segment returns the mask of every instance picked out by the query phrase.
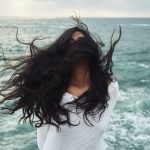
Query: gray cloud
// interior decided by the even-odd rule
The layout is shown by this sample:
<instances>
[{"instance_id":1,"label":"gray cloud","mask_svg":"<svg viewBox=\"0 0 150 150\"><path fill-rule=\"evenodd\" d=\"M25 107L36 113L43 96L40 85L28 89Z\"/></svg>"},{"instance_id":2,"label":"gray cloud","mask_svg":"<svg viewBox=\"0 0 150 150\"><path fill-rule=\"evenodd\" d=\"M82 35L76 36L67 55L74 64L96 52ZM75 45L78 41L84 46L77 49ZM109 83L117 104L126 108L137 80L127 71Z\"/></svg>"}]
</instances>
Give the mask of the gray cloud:
<instances>
[{"instance_id":1,"label":"gray cloud","mask_svg":"<svg viewBox=\"0 0 150 150\"><path fill-rule=\"evenodd\" d=\"M63 9L68 9L79 8L80 10L84 9L89 10L89 11L93 9L101 11L102 10L109 10L122 12L127 13L129 11L131 13L139 13L150 12L150 0L74 0L70 1L66 0L53 0L54 3L56 7ZM36 1L41 1L45 2L42 0L33 0ZM44 0L47 1L53 1L51 0Z\"/></svg>"},{"instance_id":2,"label":"gray cloud","mask_svg":"<svg viewBox=\"0 0 150 150\"><path fill-rule=\"evenodd\" d=\"M62 16L66 16L67 12L71 14L72 9L73 10L80 11L82 16L99 16L97 15L111 16L115 17L116 16L128 16L126 17L134 16L138 17L136 16L142 17L140 16L146 17L150 17L150 0L69 0L33 0L27 1L29 6L17 6L23 8L18 8L19 13L19 14L33 16L50 16L55 17ZM5 15L3 14L9 15L13 15L11 14L17 15L18 13L14 12L16 11L15 9L12 13L13 4L13 0L6 0L4 1L0 0L0 8L1 12L0 15ZM17 0L14 0L14 2L17 2ZM20 1L18 0L18 2L22 1L20 0ZM9 2L9 5L5 5L8 4ZM22 0L25 3L25 0L24 1Z\"/></svg>"}]
</instances>

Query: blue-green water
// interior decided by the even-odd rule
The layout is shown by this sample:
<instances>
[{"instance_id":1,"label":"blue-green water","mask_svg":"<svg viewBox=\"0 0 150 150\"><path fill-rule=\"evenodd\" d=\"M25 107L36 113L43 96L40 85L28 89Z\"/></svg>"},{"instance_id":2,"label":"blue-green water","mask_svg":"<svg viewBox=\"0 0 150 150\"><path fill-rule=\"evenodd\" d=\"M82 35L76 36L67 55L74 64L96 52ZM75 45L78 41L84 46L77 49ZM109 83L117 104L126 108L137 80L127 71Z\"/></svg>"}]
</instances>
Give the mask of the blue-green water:
<instances>
[{"instance_id":1,"label":"blue-green water","mask_svg":"<svg viewBox=\"0 0 150 150\"><path fill-rule=\"evenodd\" d=\"M105 139L107 143L107 150L150 150L150 118L149 120L150 112L150 19L139 19L141 18L124 19L120 18L116 19L102 19L98 18L90 19L84 18L83 21L89 26L89 30L95 35L99 34L106 46L103 50L107 50L109 47L109 42L112 31L116 28L116 36L118 32L118 25L121 24L123 32L121 40L117 46L113 55L114 67L114 74L118 79L120 87L120 91L121 95L116 105L111 119L111 123L108 128L105 134ZM55 38L67 28L72 26L73 22L69 18L65 19L34 19L4 18L0 18L0 46L4 49L6 56L15 56L27 53L29 52L29 47L18 43L15 38L16 29L11 27L14 25L19 27L19 36L22 41L31 42L32 38L36 36L49 37L47 40L37 42L38 45L45 45L55 40ZM0 115L0 150L37 150L36 135L36 129L28 124L30 123L22 124L18 124L19 117L21 116L21 110L11 116L7 115ZM9 73L4 75L0 75L0 84L9 77ZM3 65L1 61L0 65Z\"/></svg>"}]
</instances>

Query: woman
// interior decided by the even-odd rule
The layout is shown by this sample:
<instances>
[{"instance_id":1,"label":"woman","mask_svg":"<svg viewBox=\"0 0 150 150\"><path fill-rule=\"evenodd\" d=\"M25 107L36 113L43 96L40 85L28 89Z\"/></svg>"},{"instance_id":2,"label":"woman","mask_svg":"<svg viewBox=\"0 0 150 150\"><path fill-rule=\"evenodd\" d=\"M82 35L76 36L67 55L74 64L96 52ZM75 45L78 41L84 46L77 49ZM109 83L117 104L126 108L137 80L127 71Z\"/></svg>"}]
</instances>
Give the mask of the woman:
<instances>
[{"instance_id":1,"label":"woman","mask_svg":"<svg viewBox=\"0 0 150 150\"><path fill-rule=\"evenodd\" d=\"M109 122L109 119L119 94L119 88L118 81L113 76L112 68L113 64L112 57L115 46L120 39L121 35L121 27L120 30L118 39L112 42L113 35L112 34L110 48L106 55L102 54L101 47L105 45L99 40L92 36L88 29L87 25L77 18L72 17L76 24L72 27L64 31L64 33L51 44L44 48L37 47L34 43L34 41L39 39L35 37L31 43L24 43L20 42L16 34L17 39L20 43L29 45L31 54L32 55L20 57L13 59L7 58L4 56L0 58L7 63L8 66L1 71L5 71L11 69L15 71L9 80L8 80L0 91L1 96L3 96L1 103L8 100L14 100L14 103L10 107L1 108L9 111L3 112L11 114L20 109L23 111L23 116L20 118L19 123L23 118L24 122L28 119L32 126L35 122L35 127L37 127L37 142L39 150L104 150L105 148L103 140L103 134ZM12 65L11 60L19 63Z\"/></svg>"}]
</instances>

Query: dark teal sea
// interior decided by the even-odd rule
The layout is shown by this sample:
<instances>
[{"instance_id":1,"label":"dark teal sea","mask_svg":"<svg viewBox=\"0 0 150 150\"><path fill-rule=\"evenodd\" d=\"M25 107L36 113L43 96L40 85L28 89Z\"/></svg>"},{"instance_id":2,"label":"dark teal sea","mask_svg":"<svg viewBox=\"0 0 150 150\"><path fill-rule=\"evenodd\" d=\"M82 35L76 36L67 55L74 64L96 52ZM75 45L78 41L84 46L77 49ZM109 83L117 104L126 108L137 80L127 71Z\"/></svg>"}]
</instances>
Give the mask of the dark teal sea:
<instances>
[{"instance_id":1,"label":"dark teal sea","mask_svg":"<svg viewBox=\"0 0 150 150\"><path fill-rule=\"evenodd\" d=\"M115 37L118 35L119 23L122 28L122 37L115 50L113 55L114 67L114 74L118 80L120 88L120 96L114 109L114 112L111 118L111 122L105 134L105 138L107 145L107 150L150 150L150 75L150 18L83 18L83 20L88 26L90 31L95 35L99 35L106 45L103 49L105 53L109 47L109 41L114 28L116 30ZM73 21L68 18L51 19L29 18L10 18L0 17L0 47L4 49L6 56L14 56L23 55L29 52L29 47L18 43L15 37L16 29L11 26L19 26L19 37L21 41L30 42L36 36L49 37L42 41L38 41L37 44L43 46L50 43L55 40L55 38L67 28L73 26ZM36 129L30 126L28 122L24 124L18 124L19 117L21 116L21 110L12 115L0 115L0 150L37 150L36 135ZM10 75L9 73L5 74L0 74L0 85L6 80L7 80ZM4 63L0 62L0 67L3 67ZM1 108L4 105L0 105Z\"/></svg>"}]
</instances>

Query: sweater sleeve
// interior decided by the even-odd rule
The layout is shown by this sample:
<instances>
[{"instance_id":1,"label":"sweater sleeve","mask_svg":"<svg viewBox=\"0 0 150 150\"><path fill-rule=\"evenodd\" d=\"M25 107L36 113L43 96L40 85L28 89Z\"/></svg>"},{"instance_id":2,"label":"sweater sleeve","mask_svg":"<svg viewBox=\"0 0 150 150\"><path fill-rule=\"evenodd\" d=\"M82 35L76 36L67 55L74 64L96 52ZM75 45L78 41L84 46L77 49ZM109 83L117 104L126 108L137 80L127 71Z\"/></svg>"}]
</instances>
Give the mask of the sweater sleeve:
<instances>
[{"instance_id":1,"label":"sweater sleeve","mask_svg":"<svg viewBox=\"0 0 150 150\"><path fill-rule=\"evenodd\" d=\"M46 139L46 138L49 128L50 125L49 124L45 124L41 126L42 127L37 128L37 143L39 150L42 150L44 145L44 143Z\"/></svg>"},{"instance_id":2,"label":"sweater sleeve","mask_svg":"<svg viewBox=\"0 0 150 150\"><path fill-rule=\"evenodd\" d=\"M46 137L48 133L49 127L51 125L47 124L44 124L40 127L37 127L36 129L37 141L37 145L39 149L40 150L42 150L44 145L44 143L46 139ZM38 119L35 115L35 119L33 120L38 121L39 121L39 117ZM45 121L43 122L45 123ZM40 110L41 112L41 109Z\"/></svg>"}]
</instances>

